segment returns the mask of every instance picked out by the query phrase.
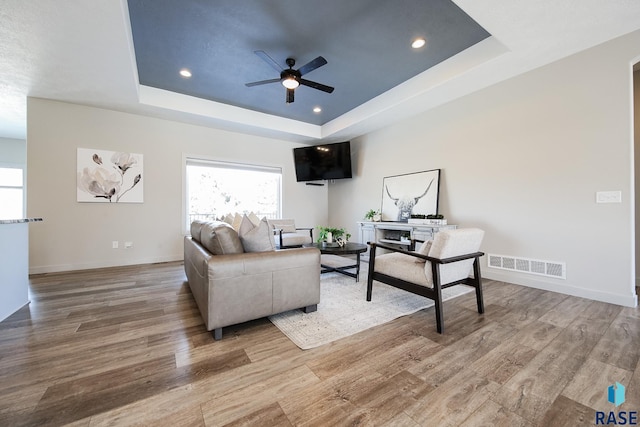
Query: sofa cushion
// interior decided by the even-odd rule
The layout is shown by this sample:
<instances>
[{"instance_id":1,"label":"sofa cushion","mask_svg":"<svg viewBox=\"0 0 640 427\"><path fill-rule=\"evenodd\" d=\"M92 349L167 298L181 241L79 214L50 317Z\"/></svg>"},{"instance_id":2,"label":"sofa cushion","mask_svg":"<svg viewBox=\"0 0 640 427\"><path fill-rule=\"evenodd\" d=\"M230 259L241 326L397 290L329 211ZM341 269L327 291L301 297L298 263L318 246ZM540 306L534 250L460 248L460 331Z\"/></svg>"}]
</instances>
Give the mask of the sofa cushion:
<instances>
[{"instance_id":1,"label":"sofa cushion","mask_svg":"<svg viewBox=\"0 0 640 427\"><path fill-rule=\"evenodd\" d=\"M243 253L243 247L237 232L229 225L223 222L217 221L215 222L209 222L204 224L201 230L201 244L212 253L216 255L234 254Z\"/></svg>"},{"instance_id":2,"label":"sofa cushion","mask_svg":"<svg viewBox=\"0 0 640 427\"><path fill-rule=\"evenodd\" d=\"M192 238L198 242L202 241L201 240L201 231L203 226L208 222L205 221L199 220L195 220L191 223L190 230L190 234Z\"/></svg>"},{"instance_id":3,"label":"sofa cushion","mask_svg":"<svg viewBox=\"0 0 640 427\"><path fill-rule=\"evenodd\" d=\"M375 263L374 265L375 271L413 283L431 288L433 287L432 281L427 279L424 268L422 264L418 264L414 261L415 257L397 252L392 252L375 257Z\"/></svg>"},{"instance_id":4,"label":"sofa cushion","mask_svg":"<svg viewBox=\"0 0 640 427\"><path fill-rule=\"evenodd\" d=\"M239 234L241 242L245 252L262 252L276 250L272 238L271 229L266 220L260 221L259 226L254 226L248 216L244 215L239 228Z\"/></svg>"}]
</instances>

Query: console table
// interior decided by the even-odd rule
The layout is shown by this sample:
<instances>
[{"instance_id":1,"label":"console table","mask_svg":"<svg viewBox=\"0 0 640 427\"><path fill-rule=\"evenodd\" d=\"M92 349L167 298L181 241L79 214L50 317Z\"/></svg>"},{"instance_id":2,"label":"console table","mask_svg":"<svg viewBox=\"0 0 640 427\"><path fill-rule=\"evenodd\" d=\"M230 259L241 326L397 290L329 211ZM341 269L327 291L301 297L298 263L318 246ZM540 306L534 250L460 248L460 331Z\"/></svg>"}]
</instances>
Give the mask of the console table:
<instances>
[{"instance_id":1,"label":"console table","mask_svg":"<svg viewBox=\"0 0 640 427\"><path fill-rule=\"evenodd\" d=\"M447 225L417 224L401 222L382 222L360 221L358 223L359 241L364 244L371 242L382 243L388 245L396 245L405 249L409 249L412 240L421 240L423 241L432 240L435 234L441 230L458 228L456 225ZM367 252L362 254L362 259L368 262L369 256L369 248L367 248Z\"/></svg>"}]
</instances>

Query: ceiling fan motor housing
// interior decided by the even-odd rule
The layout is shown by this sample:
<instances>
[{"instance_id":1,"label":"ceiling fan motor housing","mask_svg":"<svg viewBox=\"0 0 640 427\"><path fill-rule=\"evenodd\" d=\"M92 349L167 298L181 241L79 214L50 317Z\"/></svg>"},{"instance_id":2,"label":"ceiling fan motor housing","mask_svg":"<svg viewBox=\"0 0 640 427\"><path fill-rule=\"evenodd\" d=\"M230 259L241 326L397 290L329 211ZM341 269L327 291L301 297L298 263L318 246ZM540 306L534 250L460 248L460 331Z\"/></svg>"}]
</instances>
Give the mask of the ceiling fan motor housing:
<instances>
[{"instance_id":1,"label":"ceiling fan motor housing","mask_svg":"<svg viewBox=\"0 0 640 427\"><path fill-rule=\"evenodd\" d=\"M299 80L301 78L301 74L299 71L291 69L287 69L282 71L280 76L282 80L293 77L295 80Z\"/></svg>"}]
</instances>

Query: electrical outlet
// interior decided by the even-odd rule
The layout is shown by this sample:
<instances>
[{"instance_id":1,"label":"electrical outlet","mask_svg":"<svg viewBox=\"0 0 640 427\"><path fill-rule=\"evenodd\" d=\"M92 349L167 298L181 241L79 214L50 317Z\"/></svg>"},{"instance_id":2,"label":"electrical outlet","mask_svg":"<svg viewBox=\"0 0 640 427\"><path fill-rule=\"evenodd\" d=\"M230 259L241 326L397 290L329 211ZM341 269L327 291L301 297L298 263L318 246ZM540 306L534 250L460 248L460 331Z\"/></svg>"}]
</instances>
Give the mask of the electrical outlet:
<instances>
[{"instance_id":1,"label":"electrical outlet","mask_svg":"<svg viewBox=\"0 0 640 427\"><path fill-rule=\"evenodd\" d=\"M133 242L125 242L124 245L125 249L129 249L133 247Z\"/></svg>"},{"instance_id":2,"label":"electrical outlet","mask_svg":"<svg viewBox=\"0 0 640 427\"><path fill-rule=\"evenodd\" d=\"M112 241L112 249L118 249L119 247L119 242L117 241Z\"/></svg>"},{"instance_id":3,"label":"electrical outlet","mask_svg":"<svg viewBox=\"0 0 640 427\"><path fill-rule=\"evenodd\" d=\"M596 203L622 203L621 196L621 191L600 191L596 193Z\"/></svg>"}]
</instances>

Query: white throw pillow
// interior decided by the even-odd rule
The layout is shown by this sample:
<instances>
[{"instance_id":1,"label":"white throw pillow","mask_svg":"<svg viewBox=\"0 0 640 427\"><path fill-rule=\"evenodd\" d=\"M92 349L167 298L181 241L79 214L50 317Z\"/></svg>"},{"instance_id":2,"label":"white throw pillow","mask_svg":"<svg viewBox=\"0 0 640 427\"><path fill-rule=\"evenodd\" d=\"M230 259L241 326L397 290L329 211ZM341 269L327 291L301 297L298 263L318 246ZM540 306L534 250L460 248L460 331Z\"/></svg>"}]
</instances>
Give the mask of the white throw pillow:
<instances>
[{"instance_id":1,"label":"white throw pillow","mask_svg":"<svg viewBox=\"0 0 640 427\"><path fill-rule=\"evenodd\" d=\"M249 220L252 222L254 226L258 226L260 223L260 218L253 212L251 212L248 216Z\"/></svg>"},{"instance_id":2,"label":"white throw pillow","mask_svg":"<svg viewBox=\"0 0 640 427\"><path fill-rule=\"evenodd\" d=\"M232 227L237 231L239 230L241 221L242 221L243 217L239 213L235 213L234 219L233 220Z\"/></svg>"},{"instance_id":3,"label":"white throw pillow","mask_svg":"<svg viewBox=\"0 0 640 427\"><path fill-rule=\"evenodd\" d=\"M428 240L428 241L423 242L419 249L415 252L422 255L428 256L433 241L432 240ZM414 257L415 263L424 263L427 261L426 260L416 257Z\"/></svg>"},{"instance_id":4,"label":"white throw pillow","mask_svg":"<svg viewBox=\"0 0 640 427\"><path fill-rule=\"evenodd\" d=\"M270 228L266 220L261 220L258 226L254 226L249 218L245 215L242 219L239 229L239 235L245 252L257 252L274 251L275 247Z\"/></svg>"},{"instance_id":5,"label":"white throw pillow","mask_svg":"<svg viewBox=\"0 0 640 427\"><path fill-rule=\"evenodd\" d=\"M256 226L250 219L247 215L244 215L241 220L238 230L238 234L241 236L249 232L255 228Z\"/></svg>"}]
</instances>

